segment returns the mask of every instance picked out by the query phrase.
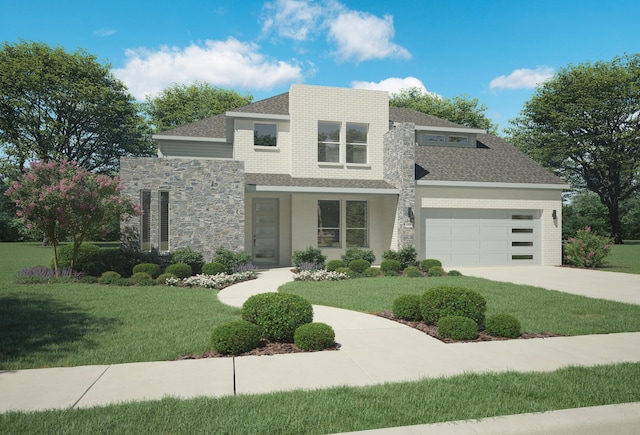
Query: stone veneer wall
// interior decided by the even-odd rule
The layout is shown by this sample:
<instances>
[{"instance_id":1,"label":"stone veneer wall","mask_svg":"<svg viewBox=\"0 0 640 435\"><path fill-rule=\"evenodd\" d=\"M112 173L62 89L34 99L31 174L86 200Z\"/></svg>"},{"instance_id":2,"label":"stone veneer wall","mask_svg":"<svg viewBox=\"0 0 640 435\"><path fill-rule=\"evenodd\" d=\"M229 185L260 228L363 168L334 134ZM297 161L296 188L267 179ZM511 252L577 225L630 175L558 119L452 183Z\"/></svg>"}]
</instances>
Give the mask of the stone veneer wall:
<instances>
[{"instance_id":1,"label":"stone veneer wall","mask_svg":"<svg viewBox=\"0 0 640 435\"><path fill-rule=\"evenodd\" d=\"M392 238L392 245L397 245L397 249L415 245L415 228L408 215L408 207L416 214L415 193L415 126L411 123L400 123L393 125L384 137L384 180L393 185L400 190L394 228L394 234Z\"/></svg>"},{"instance_id":2,"label":"stone veneer wall","mask_svg":"<svg viewBox=\"0 0 640 435\"><path fill-rule=\"evenodd\" d=\"M136 204L141 204L141 190L149 190L151 194L151 232L150 236L152 247L157 249L159 245L159 227L158 222L159 200L159 191L169 192L169 250L174 251L188 246L204 255L205 261L210 261L216 249L221 246L234 251L244 250L245 205L244 200L244 162L225 160L146 158L120 158L120 177L125 189L123 193L128 194ZM124 224L129 233L139 234L141 222L140 218L134 218Z\"/></svg>"}]
</instances>

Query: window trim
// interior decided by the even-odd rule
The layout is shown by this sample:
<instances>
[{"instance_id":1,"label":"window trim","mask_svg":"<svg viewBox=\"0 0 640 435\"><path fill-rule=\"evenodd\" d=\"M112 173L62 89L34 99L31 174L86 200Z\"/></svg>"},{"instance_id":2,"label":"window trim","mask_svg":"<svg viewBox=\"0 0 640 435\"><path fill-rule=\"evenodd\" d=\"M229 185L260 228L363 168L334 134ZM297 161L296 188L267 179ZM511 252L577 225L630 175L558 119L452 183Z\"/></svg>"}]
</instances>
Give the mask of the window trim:
<instances>
[{"instance_id":1,"label":"window trim","mask_svg":"<svg viewBox=\"0 0 640 435\"><path fill-rule=\"evenodd\" d=\"M253 147L261 149L271 149L278 148L279 127L278 123L262 122L253 122ZM256 133L257 131L255 127L259 125L264 126L271 126L275 127L275 145L270 145L256 144Z\"/></svg>"}]
</instances>

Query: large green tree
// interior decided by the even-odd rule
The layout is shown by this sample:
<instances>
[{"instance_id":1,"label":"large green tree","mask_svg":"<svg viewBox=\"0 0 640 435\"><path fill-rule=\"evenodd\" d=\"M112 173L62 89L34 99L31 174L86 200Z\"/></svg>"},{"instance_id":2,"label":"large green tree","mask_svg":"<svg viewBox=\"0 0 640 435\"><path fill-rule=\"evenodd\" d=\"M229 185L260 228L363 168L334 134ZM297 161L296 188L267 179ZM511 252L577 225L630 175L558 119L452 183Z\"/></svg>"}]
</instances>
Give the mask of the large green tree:
<instances>
[{"instance_id":1,"label":"large green tree","mask_svg":"<svg viewBox=\"0 0 640 435\"><path fill-rule=\"evenodd\" d=\"M176 85L165 89L156 97L147 97L142 107L155 131L159 132L213 116L251 103L254 97L250 94L242 95L233 90L228 90L214 87L206 83L196 82L190 85Z\"/></svg>"},{"instance_id":2,"label":"large green tree","mask_svg":"<svg viewBox=\"0 0 640 435\"><path fill-rule=\"evenodd\" d=\"M463 125L467 127L484 129L493 134L497 133L497 125L493 123L486 115L487 106L479 102L478 98L471 98L467 96L457 96L450 98L443 98L436 95L425 92L416 87L402 89L399 93L391 95L390 102L390 106L409 108Z\"/></svg>"},{"instance_id":3,"label":"large green tree","mask_svg":"<svg viewBox=\"0 0 640 435\"><path fill-rule=\"evenodd\" d=\"M610 61L588 62L559 69L553 78L539 86L530 100L526 102L519 117L509 122L514 126L508 130L513 143L540 163L553 169L576 189L585 188L598 194L601 202L607 207L612 236L615 243L622 244L623 230L620 215L620 203L636 194L639 188L638 179L640 172L640 54L616 57Z\"/></svg>"},{"instance_id":4,"label":"large green tree","mask_svg":"<svg viewBox=\"0 0 640 435\"><path fill-rule=\"evenodd\" d=\"M142 116L138 114L136 102L123 84L111 74L109 67L98 62L96 57L82 50L71 53L60 47L54 48L39 42L20 41L14 44L5 42L0 45L0 146L3 175L13 179L31 160L55 160L66 159L74 161L87 170L106 173L119 169L119 157L128 155L143 156L154 155L155 151L150 129Z\"/></svg>"}]
</instances>

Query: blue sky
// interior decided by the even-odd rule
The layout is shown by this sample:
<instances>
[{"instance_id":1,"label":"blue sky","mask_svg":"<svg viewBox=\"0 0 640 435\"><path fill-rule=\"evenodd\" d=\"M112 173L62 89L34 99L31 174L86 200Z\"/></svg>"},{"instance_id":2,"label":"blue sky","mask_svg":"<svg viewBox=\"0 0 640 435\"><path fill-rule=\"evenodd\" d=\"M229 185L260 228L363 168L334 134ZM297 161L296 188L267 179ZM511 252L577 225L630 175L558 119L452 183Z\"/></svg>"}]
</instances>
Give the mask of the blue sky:
<instances>
[{"instance_id":1,"label":"blue sky","mask_svg":"<svg viewBox=\"0 0 640 435\"><path fill-rule=\"evenodd\" d=\"M250 93L258 100L287 91L292 83L382 89L393 92L413 85L445 97L465 95L478 99L488 106L487 115L504 128L517 115L537 84L549 77L559 68L588 61L609 60L615 56L640 51L640 4L637 0L583 1L557 0L420 0L408 1L342 0L338 1L286 0L258 1L253 0L113 1L106 2L33 0L27 1L2 0L0 11L0 41L36 40L72 51L82 48L111 64L115 75L123 80L135 97L142 99L176 83L188 84L198 80L220 87Z\"/></svg>"}]
</instances>

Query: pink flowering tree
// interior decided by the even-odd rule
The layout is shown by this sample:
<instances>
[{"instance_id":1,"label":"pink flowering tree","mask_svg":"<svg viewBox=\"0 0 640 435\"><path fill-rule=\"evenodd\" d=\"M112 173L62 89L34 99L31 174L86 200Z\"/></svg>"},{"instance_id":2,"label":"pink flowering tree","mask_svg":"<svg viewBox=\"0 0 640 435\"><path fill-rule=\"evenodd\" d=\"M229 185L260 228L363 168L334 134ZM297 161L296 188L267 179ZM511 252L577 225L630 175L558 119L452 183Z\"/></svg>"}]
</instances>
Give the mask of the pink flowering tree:
<instances>
[{"instance_id":1,"label":"pink flowering tree","mask_svg":"<svg viewBox=\"0 0 640 435\"><path fill-rule=\"evenodd\" d=\"M564 256L565 264L569 264L581 268L596 268L602 266L604 262L604 258L609 254L612 241L608 238L600 236L591 231L591 227L587 226L583 229L578 230L576 236L570 239L564 243Z\"/></svg>"},{"instance_id":2,"label":"pink flowering tree","mask_svg":"<svg viewBox=\"0 0 640 435\"><path fill-rule=\"evenodd\" d=\"M28 228L40 229L50 241L54 250L54 264L57 274L58 268L57 247L61 241L68 237L73 243L73 254L70 267L74 267L79 248L87 235L101 227L106 230L105 222L116 214L126 219L133 215L140 215L141 211L128 197L121 195L122 188L119 178L88 172L74 162L64 160L59 162L55 161L41 161L32 163L5 193L17 205L17 214Z\"/></svg>"}]
</instances>

